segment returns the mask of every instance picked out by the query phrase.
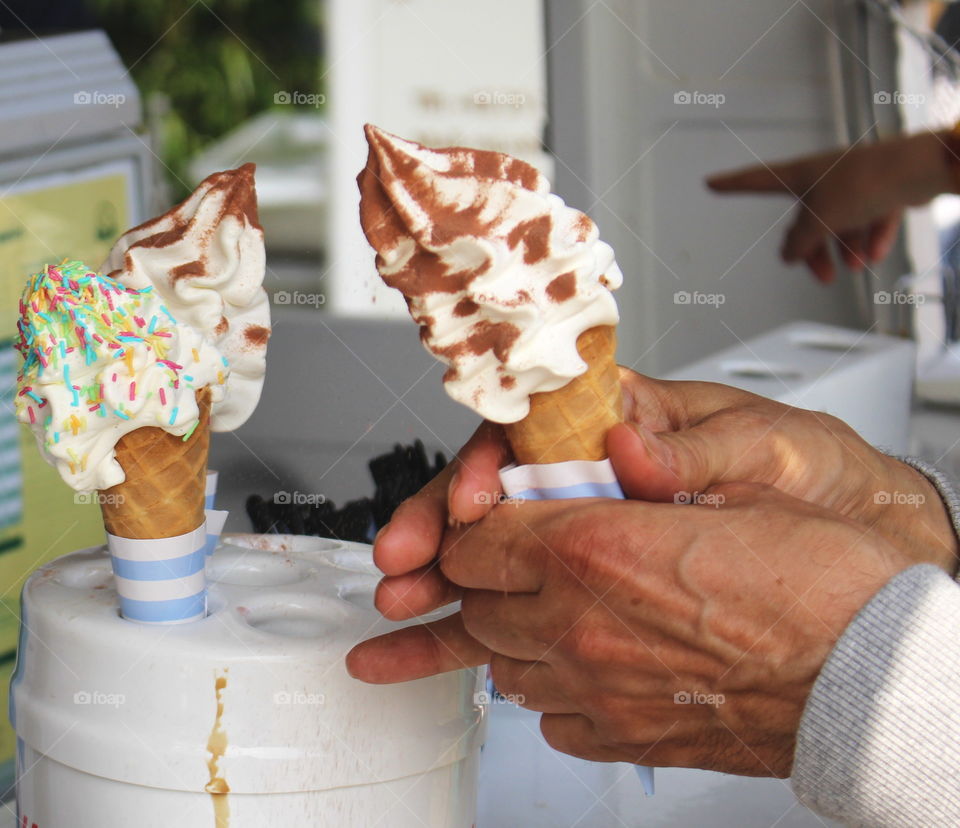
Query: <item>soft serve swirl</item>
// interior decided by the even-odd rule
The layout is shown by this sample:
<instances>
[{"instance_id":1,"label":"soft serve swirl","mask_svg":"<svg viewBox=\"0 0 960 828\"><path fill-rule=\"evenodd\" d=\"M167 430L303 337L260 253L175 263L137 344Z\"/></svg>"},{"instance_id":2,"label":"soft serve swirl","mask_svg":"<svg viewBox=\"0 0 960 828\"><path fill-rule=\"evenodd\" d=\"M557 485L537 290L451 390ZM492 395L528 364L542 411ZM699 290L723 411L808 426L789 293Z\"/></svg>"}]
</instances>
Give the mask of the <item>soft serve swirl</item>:
<instances>
[{"instance_id":1,"label":"soft serve swirl","mask_svg":"<svg viewBox=\"0 0 960 828\"><path fill-rule=\"evenodd\" d=\"M377 267L385 283L402 291L427 349L449 366L443 380L449 395L490 420L503 423L520 421L528 414L530 394L558 389L587 369L576 348L577 336L592 327L617 324L619 316L611 291L623 282L611 247L599 239L596 225L584 214L566 206L535 167L501 153L464 148L430 149L367 125L366 134L370 150L367 165L359 177L362 228L377 254Z\"/></svg>"},{"instance_id":2,"label":"soft serve swirl","mask_svg":"<svg viewBox=\"0 0 960 828\"><path fill-rule=\"evenodd\" d=\"M232 431L248 419L258 403L266 369L265 354L271 331L269 299L263 288L265 269L264 235L258 217L253 163L237 168L208 176L189 198L166 213L126 232L117 242L101 270L128 287L140 289L152 287L177 319L199 331L225 355L232 368L226 395L212 406L211 425L213 431Z\"/></svg>"},{"instance_id":3,"label":"soft serve swirl","mask_svg":"<svg viewBox=\"0 0 960 828\"><path fill-rule=\"evenodd\" d=\"M81 262L63 262L30 277L21 300L17 347L24 359L15 404L18 419L31 427L44 458L57 468L64 480L77 491L104 490L125 480L124 471L116 459L115 445L122 436L141 427L156 427L185 438L197 427L200 415L195 392L209 386L213 405L222 400L231 368L218 349L193 327L179 323L152 288L135 290L89 270Z\"/></svg>"}]
</instances>

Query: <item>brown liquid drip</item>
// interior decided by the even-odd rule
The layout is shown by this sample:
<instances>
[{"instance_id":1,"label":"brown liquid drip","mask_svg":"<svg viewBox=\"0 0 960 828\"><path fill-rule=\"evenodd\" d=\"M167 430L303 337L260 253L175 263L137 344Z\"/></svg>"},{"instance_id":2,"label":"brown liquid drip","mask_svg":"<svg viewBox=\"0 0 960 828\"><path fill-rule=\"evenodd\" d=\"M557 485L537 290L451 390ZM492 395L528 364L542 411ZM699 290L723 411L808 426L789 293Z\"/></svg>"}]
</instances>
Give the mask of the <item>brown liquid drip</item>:
<instances>
[{"instance_id":1,"label":"brown liquid drip","mask_svg":"<svg viewBox=\"0 0 960 828\"><path fill-rule=\"evenodd\" d=\"M229 820L230 816L228 795L230 790L228 783L221 775L219 764L226 751L228 743L227 736L222 724L222 718L224 711L223 693L227 685L226 674L215 678L216 713L214 723L206 745L211 758L207 761L209 780L204 789L211 795L215 818L214 828L229 828Z\"/></svg>"}]
</instances>

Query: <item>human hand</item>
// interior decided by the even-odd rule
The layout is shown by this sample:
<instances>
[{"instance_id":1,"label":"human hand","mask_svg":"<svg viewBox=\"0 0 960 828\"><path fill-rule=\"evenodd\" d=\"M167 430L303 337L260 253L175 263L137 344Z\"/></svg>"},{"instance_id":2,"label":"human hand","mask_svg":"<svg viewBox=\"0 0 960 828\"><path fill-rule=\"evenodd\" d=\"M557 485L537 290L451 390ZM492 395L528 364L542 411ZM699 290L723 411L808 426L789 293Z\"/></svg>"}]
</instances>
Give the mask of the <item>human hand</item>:
<instances>
[{"instance_id":1,"label":"human hand","mask_svg":"<svg viewBox=\"0 0 960 828\"><path fill-rule=\"evenodd\" d=\"M711 487L705 494L710 505L692 506L604 500L529 502L493 509L476 525L449 530L442 541L441 568L450 581L462 588L461 628L445 621L399 631L358 645L347 658L351 673L368 681L430 674L488 660L476 647L487 648L494 681L501 692L542 713L543 736L558 750L592 760L706 768L747 775L788 776L797 728L808 694L829 652L856 612L892 577L914 561L858 523L768 487L741 483Z\"/></svg>"},{"instance_id":2,"label":"human hand","mask_svg":"<svg viewBox=\"0 0 960 828\"><path fill-rule=\"evenodd\" d=\"M956 538L939 496L927 479L908 466L873 449L846 424L830 415L794 408L730 387L712 383L658 381L622 368L625 424L612 430L607 440L611 460L628 498L665 502L691 497L721 482L746 481L771 485L795 497L832 509L869 527L919 562L932 562L952 572L956 565ZM376 564L386 574L375 595L376 606L386 617L399 620L421 615L458 599L460 592L436 566L441 541L451 522L471 524L483 517L502 498L497 470L507 462L511 454L501 428L487 422L463 448L457 460L423 490L403 504L373 544ZM445 623L459 625L458 615Z\"/></svg>"},{"instance_id":3,"label":"human hand","mask_svg":"<svg viewBox=\"0 0 960 828\"><path fill-rule=\"evenodd\" d=\"M786 262L803 261L819 281L830 282L835 278L835 269L829 247L832 239L840 257L851 270L858 271L885 258L895 242L903 208L926 203L939 194L953 191L955 184L953 172L947 162L947 138L941 134L924 133L872 144L859 144L854 147L770 165L763 164L738 171L714 175L707 180L708 186L718 193L780 193L795 196L801 205L784 241L781 254Z\"/></svg>"}]
</instances>

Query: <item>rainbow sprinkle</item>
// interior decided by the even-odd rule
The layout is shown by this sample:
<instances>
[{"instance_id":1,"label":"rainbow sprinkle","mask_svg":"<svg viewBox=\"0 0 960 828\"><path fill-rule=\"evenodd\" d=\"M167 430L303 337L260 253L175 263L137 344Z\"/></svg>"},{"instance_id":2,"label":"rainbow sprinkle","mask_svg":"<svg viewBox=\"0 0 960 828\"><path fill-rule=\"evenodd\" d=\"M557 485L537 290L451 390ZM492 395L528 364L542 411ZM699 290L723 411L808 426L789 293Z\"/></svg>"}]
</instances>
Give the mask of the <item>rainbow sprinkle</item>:
<instances>
[{"instance_id":1,"label":"rainbow sprinkle","mask_svg":"<svg viewBox=\"0 0 960 828\"><path fill-rule=\"evenodd\" d=\"M115 279L94 272L78 261L65 261L59 265L47 267L29 278L20 301L16 347L24 361L18 378L19 396L30 398L41 410L48 402L33 389L60 382L73 397L71 407L125 420L132 419L122 408L106 404L104 384L95 381L83 388L71 378L71 365L92 366L98 374L112 376L115 383L121 373L129 379L128 401L135 402L140 391L135 380L135 356L146 351L150 361L157 363L155 381L172 388L179 388L183 366L167 359L177 320L164 305L157 305L149 287L141 290L126 287ZM50 443L59 443L62 431L75 436L87 428L87 416L71 415L54 427L49 419L45 424ZM33 406L23 402L31 424L37 422ZM73 467L84 469L86 456L73 458ZM172 426L180 410L174 407L169 420ZM159 388L161 404L168 403L164 390ZM182 376L187 388L191 388L192 376ZM193 359L199 363L199 349L193 348Z\"/></svg>"}]
</instances>

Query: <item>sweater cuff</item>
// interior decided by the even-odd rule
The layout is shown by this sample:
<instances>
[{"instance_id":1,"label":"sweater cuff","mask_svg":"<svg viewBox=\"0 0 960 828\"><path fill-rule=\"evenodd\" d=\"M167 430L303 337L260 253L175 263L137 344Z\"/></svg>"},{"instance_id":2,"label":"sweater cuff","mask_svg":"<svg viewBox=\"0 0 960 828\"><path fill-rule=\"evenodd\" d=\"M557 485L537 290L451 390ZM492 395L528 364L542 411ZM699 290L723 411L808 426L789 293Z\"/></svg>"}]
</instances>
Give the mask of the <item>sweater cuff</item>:
<instances>
[{"instance_id":1,"label":"sweater cuff","mask_svg":"<svg viewBox=\"0 0 960 828\"><path fill-rule=\"evenodd\" d=\"M798 730L792 784L799 799L811 809L850 825L891 826L929 826L960 825L960 788L956 783L960 737L960 589L941 569L932 565L917 565L897 575L880 590L852 621L830 654L812 690Z\"/></svg>"}]
</instances>

